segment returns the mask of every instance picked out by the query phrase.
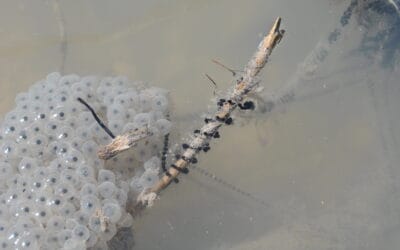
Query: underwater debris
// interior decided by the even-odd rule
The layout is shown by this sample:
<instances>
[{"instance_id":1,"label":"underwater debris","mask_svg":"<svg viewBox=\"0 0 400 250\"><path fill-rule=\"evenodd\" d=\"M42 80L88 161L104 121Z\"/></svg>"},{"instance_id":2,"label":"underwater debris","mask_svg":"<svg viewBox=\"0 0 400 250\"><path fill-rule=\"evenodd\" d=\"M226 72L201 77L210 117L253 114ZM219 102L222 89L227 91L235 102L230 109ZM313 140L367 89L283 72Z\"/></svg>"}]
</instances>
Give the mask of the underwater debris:
<instances>
[{"instance_id":1,"label":"underwater debris","mask_svg":"<svg viewBox=\"0 0 400 250\"><path fill-rule=\"evenodd\" d=\"M121 135L114 137L112 141L107 145L103 146L99 148L98 153L99 158L103 160L107 160L115 156L120 153L129 149L137 145L138 142L153 135L147 126L146 127L136 128L129 131Z\"/></svg>"},{"instance_id":2,"label":"underwater debris","mask_svg":"<svg viewBox=\"0 0 400 250\"><path fill-rule=\"evenodd\" d=\"M231 94L228 95L222 105L218 105L218 109L213 118L206 118L204 126L195 133L193 140L189 143L182 144L184 151L172 165L161 179L150 188L139 195L137 201L138 207L147 206L151 206L156 198L158 193L170 184L181 173L187 173L187 166L192 163L198 153L205 147L209 149L209 143L222 125L227 124L232 124L233 120L230 116L247 94L251 92L258 84L256 77L266 63L272 51L280 41L285 31L280 29L281 18L277 18L267 37L266 35L260 43L257 50L245 68L240 81L236 83Z\"/></svg>"}]
</instances>

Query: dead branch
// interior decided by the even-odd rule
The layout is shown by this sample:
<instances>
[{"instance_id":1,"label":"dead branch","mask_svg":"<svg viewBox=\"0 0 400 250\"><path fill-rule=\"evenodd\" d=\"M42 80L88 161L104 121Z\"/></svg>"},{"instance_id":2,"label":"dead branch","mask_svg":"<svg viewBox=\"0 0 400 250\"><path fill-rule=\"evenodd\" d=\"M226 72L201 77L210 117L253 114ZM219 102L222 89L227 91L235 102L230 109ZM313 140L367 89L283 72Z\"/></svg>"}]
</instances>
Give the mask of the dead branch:
<instances>
[{"instance_id":1,"label":"dead branch","mask_svg":"<svg viewBox=\"0 0 400 250\"><path fill-rule=\"evenodd\" d=\"M108 145L99 148L98 152L98 156L100 159L107 160L128 149L136 145L138 141L139 141L152 135L152 132L148 130L150 129L147 127L141 127L143 128L138 128L129 131L124 134L116 136Z\"/></svg>"},{"instance_id":2,"label":"dead branch","mask_svg":"<svg viewBox=\"0 0 400 250\"><path fill-rule=\"evenodd\" d=\"M258 49L245 68L243 73L235 85L232 94L228 95L228 98L222 99L218 102L219 106L213 118L206 118L205 120L206 124L201 128L190 143L186 145L185 149L182 155L165 173L165 175L151 188L145 191L139 196L137 200L139 204L152 204L158 193L170 184L172 180L176 179L180 172L187 172L186 167L192 162L195 157L204 147L208 147L209 141L217 135L219 128L225 124L231 124L232 122L231 114L238 106L246 96L258 83L256 77L264 66L273 50L283 37L284 31L280 29L281 18L277 18L272 28L269 33L261 42L258 47Z\"/></svg>"}]
</instances>

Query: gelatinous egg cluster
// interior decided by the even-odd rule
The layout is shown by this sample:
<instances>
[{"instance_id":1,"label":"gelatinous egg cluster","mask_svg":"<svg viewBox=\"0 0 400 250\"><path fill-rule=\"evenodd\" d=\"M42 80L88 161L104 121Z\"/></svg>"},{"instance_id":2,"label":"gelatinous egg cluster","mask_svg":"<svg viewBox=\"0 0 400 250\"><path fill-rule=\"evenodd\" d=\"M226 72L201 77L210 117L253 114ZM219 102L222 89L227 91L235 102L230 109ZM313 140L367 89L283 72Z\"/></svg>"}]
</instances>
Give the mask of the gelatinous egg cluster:
<instances>
[{"instance_id":1,"label":"gelatinous egg cluster","mask_svg":"<svg viewBox=\"0 0 400 250\"><path fill-rule=\"evenodd\" d=\"M127 199L135 201L135 195L154 184L159 179L160 163L159 158L164 135L170 132L171 125L167 118L168 94L165 90L147 86L139 82L131 82L123 77L98 78L73 75L62 76L57 73L51 73L47 78L36 83L25 93L18 94L16 98L16 108L5 115L0 130L0 249L84 249L89 248L106 249L108 241L116 234L118 228L131 226L133 219L127 211ZM98 124L89 110L76 99L79 97L86 101L96 112L115 135L146 126L151 130L152 135L138 143L136 147L121 154L105 162L97 158L97 148L110 142L111 138Z\"/></svg>"}]
</instances>

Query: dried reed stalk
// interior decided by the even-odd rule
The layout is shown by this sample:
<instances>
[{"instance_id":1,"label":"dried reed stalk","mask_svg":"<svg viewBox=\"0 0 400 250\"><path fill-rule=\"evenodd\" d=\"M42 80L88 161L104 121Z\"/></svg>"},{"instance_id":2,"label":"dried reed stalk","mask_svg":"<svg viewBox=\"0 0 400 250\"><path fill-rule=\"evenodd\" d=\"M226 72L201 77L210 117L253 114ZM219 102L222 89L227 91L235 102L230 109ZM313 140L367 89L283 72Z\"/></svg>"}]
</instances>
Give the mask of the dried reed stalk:
<instances>
[{"instance_id":1,"label":"dried reed stalk","mask_svg":"<svg viewBox=\"0 0 400 250\"><path fill-rule=\"evenodd\" d=\"M228 97L219 101L219 106L213 118L206 118L206 123L198 132L189 144L187 144L181 157L166 171L164 176L151 188L142 192L137 199L138 204L151 206L158 193L170 184L178 176L180 172L187 172L186 168L200 151L209 145L210 140L218 133L219 128L225 124L229 124L233 121L230 117L231 113L238 107L250 91L252 91L258 84L256 77L264 66L273 50L283 37L284 30L280 30L281 17L276 19L268 35L260 43L256 52L248 63L239 79L234 87L233 92L227 95Z\"/></svg>"}]
</instances>

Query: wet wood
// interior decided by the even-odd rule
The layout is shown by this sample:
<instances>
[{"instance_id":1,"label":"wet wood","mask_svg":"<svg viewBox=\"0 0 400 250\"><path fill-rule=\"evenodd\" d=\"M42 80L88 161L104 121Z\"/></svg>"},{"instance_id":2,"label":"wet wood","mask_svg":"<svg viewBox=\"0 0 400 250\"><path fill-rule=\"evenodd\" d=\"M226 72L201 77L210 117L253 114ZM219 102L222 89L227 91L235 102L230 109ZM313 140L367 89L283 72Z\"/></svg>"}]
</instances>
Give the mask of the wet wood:
<instances>
[{"instance_id":1,"label":"wet wood","mask_svg":"<svg viewBox=\"0 0 400 250\"><path fill-rule=\"evenodd\" d=\"M131 130L126 133L117 136L107 145L99 148L98 152L98 156L100 159L107 160L115 156L120 153L133 147L137 144L137 142L148 137L152 135L151 131L149 131L148 127L141 127L143 128L139 128L132 130Z\"/></svg>"},{"instance_id":2,"label":"wet wood","mask_svg":"<svg viewBox=\"0 0 400 250\"><path fill-rule=\"evenodd\" d=\"M188 145L181 156L173 165L174 167L169 168L165 174L153 187L143 192L138 198L138 203L146 205L152 204L158 193L169 185L181 172L185 172L184 169L191 163L193 158L205 147L208 145L212 138L214 138L218 131L223 125L231 123L230 114L234 111L247 95L251 91L256 87L259 83L256 77L265 65L269 57L273 50L283 37L284 30L280 30L281 18L277 18L272 27L269 33L260 43L257 50L245 68L241 76L236 83L234 87L233 92L231 91L219 106L215 114L210 118L205 120L206 124L202 126Z\"/></svg>"}]
</instances>

